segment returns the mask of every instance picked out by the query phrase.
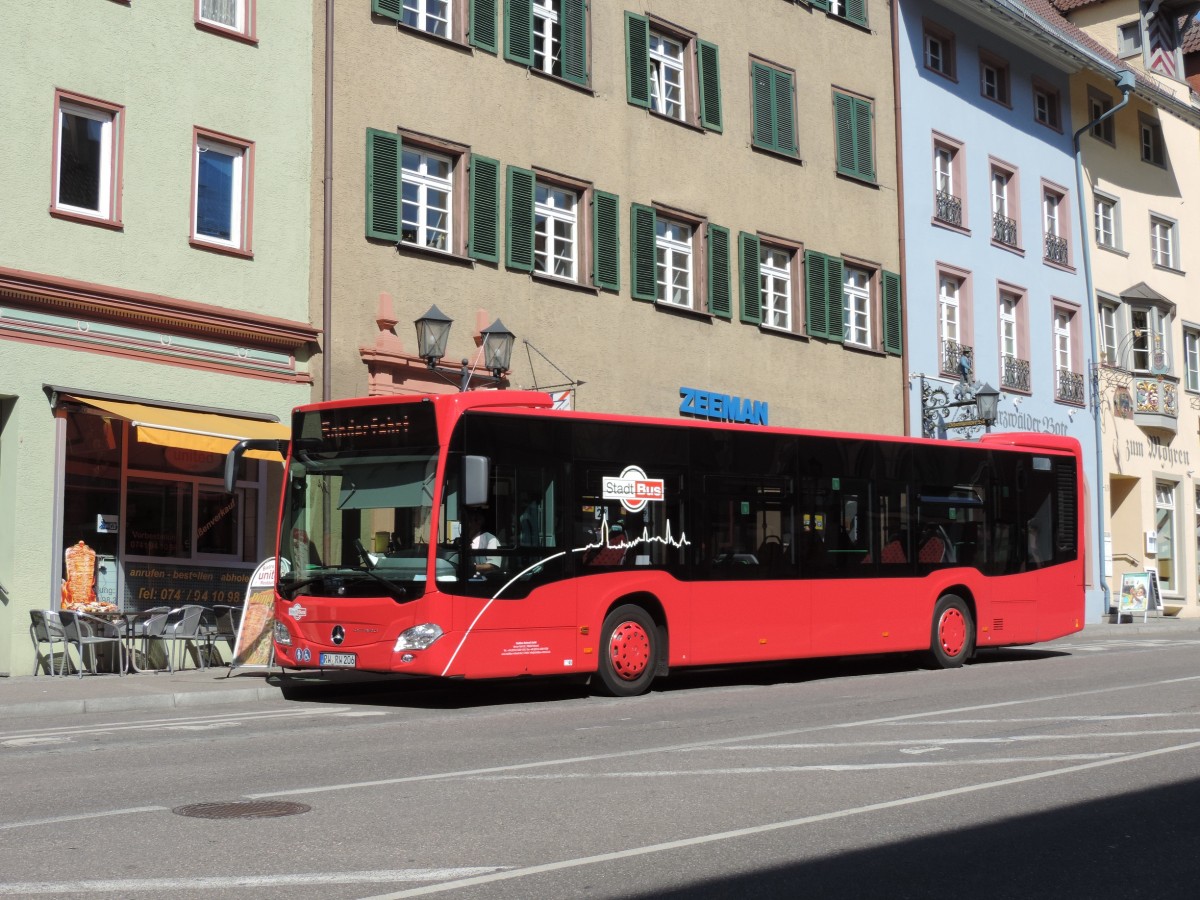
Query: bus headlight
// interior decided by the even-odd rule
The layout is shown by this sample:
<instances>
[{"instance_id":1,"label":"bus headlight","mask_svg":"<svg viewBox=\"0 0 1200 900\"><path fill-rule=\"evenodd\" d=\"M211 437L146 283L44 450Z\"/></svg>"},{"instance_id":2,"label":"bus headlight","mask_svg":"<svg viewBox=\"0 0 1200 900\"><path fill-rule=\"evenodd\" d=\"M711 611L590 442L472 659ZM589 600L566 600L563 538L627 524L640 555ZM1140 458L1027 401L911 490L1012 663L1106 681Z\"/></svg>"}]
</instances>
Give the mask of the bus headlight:
<instances>
[{"instance_id":1,"label":"bus headlight","mask_svg":"<svg viewBox=\"0 0 1200 900\"><path fill-rule=\"evenodd\" d=\"M276 620L273 624L273 634L274 640L278 645L288 646L292 646L292 638L285 624Z\"/></svg>"},{"instance_id":2,"label":"bus headlight","mask_svg":"<svg viewBox=\"0 0 1200 900\"><path fill-rule=\"evenodd\" d=\"M399 636L393 652L397 652L405 650L425 650L443 635L442 627L434 623L424 623L408 629Z\"/></svg>"}]
</instances>

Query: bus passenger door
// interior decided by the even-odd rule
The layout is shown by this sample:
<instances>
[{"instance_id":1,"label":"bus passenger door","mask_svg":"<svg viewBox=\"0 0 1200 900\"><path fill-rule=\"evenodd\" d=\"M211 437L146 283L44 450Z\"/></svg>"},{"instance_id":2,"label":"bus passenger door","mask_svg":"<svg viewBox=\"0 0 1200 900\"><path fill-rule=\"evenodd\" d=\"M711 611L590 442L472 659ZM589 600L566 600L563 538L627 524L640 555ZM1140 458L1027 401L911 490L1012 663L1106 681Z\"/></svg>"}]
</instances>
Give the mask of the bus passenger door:
<instances>
[{"instance_id":1,"label":"bus passenger door","mask_svg":"<svg viewBox=\"0 0 1200 900\"><path fill-rule=\"evenodd\" d=\"M713 474L702 476L701 492L702 519L695 549L696 577L693 587L694 626L691 663L699 664L765 660L800 657L808 654L810 629L807 585L797 580L796 522L792 507L792 478Z\"/></svg>"}]
</instances>

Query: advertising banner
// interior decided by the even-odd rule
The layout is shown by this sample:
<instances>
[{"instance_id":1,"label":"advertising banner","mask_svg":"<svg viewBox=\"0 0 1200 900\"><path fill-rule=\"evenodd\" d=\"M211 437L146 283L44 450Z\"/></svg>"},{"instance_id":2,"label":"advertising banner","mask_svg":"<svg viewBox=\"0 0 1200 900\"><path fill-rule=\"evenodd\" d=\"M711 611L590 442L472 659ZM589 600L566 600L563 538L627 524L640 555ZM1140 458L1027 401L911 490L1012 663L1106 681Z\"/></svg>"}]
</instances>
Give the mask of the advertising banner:
<instances>
[{"instance_id":1,"label":"advertising banner","mask_svg":"<svg viewBox=\"0 0 1200 900\"><path fill-rule=\"evenodd\" d=\"M243 609L231 664L231 669L238 667L270 667L273 650L271 639L273 626L274 585L276 580L276 558L272 557L262 561L252 574L246 589Z\"/></svg>"}]
</instances>

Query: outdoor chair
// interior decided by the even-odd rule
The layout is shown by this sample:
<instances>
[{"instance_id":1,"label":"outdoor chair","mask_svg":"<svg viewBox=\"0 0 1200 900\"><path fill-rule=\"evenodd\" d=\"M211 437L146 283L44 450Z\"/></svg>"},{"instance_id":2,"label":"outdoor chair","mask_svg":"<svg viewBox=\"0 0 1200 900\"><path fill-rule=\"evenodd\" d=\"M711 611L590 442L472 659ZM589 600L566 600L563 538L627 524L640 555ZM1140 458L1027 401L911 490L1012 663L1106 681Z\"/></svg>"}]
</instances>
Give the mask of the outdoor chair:
<instances>
[{"instance_id":1,"label":"outdoor chair","mask_svg":"<svg viewBox=\"0 0 1200 900\"><path fill-rule=\"evenodd\" d=\"M46 672L51 675L60 674L65 676L68 659L67 639L65 629L57 611L51 610L30 610L31 621L30 632L35 650L34 676L38 675L43 663L42 645L48 645L48 657L46 661ZM55 644L62 644L62 661L56 672L55 655Z\"/></svg>"},{"instance_id":2,"label":"outdoor chair","mask_svg":"<svg viewBox=\"0 0 1200 900\"><path fill-rule=\"evenodd\" d=\"M164 621L162 630L159 634L146 636L162 642L166 650L167 670L173 673L176 669L174 662L175 648L179 647L179 670L184 669L185 655L189 647L195 652L198 668L205 668L203 655L199 647L206 639L200 632L201 617L205 611L204 607L197 605L186 605L170 611Z\"/></svg>"},{"instance_id":3,"label":"outdoor chair","mask_svg":"<svg viewBox=\"0 0 1200 900\"><path fill-rule=\"evenodd\" d=\"M222 641L226 642L232 654L237 637L239 615L242 608L218 603L210 610L205 610L199 631L206 644L205 652L211 666L214 658L218 659L218 664L224 664L216 653L216 643Z\"/></svg>"},{"instance_id":4,"label":"outdoor chair","mask_svg":"<svg viewBox=\"0 0 1200 900\"><path fill-rule=\"evenodd\" d=\"M161 637L170 612L170 607L157 607L146 610L146 617L135 620L128 636L131 667L134 671L144 671L157 668L151 664L151 652L150 643L151 639ZM138 664L139 652L143 663Z\"/></svg>"},{"instance_id":5,"label":"outdoor chair","mask_svg":"<svg viewBox=\"0 0 1200 900\"><path fill-rule=\"evenodd\" d=\"M108 648L111 644L111 660L114 669L119 676L124 674L126 664L124 639L121 629L114 623L87 614L74 611L62 610L57 613L63 623L67 644L76 646L79 657L78 675L81 679L86 669L93 674L99 674L97 648ZM90 659L90 670L88 665Z\"/></svg>"}]
</instances>

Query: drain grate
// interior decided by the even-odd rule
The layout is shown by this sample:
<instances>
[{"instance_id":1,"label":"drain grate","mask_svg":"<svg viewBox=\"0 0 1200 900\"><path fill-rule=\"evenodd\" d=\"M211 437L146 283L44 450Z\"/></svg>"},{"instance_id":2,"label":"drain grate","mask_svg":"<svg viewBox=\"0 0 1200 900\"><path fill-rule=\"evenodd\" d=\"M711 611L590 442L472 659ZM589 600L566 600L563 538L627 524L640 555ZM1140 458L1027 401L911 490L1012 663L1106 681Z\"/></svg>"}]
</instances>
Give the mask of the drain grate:
<instances>
[{"instance_id":1,"label":"drain grate","mask_svg":"<svg viewBox=\"0 0 1200 900\"><path fill-rule=\"evenodd\" d=\"M305 813L311 810L310 806L300 803L277 801L259 801L250 800L246 801L196 803L174 808L171 812L182 816L209 819L239 819L281 817Z\"/></svg>"}]
</instances>

